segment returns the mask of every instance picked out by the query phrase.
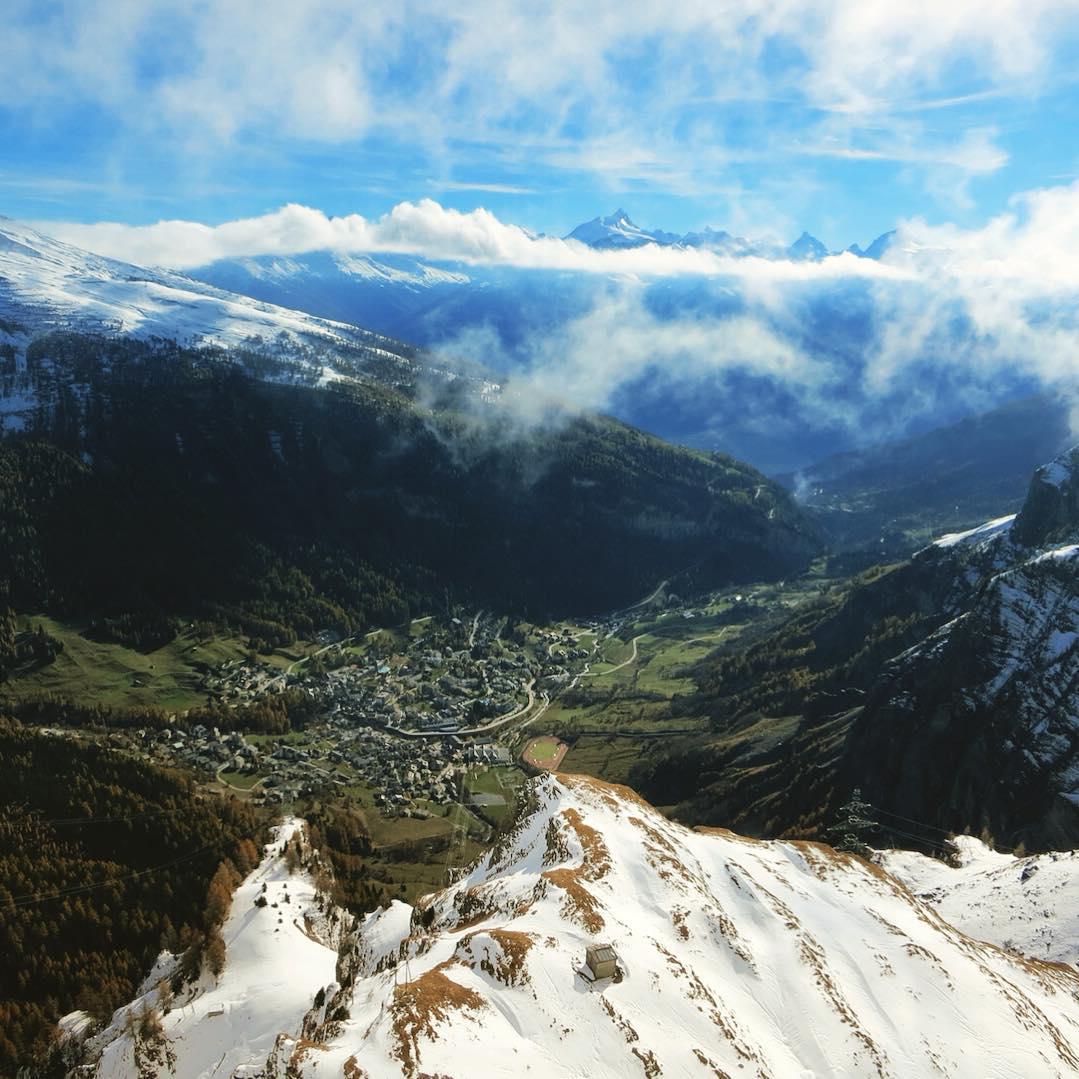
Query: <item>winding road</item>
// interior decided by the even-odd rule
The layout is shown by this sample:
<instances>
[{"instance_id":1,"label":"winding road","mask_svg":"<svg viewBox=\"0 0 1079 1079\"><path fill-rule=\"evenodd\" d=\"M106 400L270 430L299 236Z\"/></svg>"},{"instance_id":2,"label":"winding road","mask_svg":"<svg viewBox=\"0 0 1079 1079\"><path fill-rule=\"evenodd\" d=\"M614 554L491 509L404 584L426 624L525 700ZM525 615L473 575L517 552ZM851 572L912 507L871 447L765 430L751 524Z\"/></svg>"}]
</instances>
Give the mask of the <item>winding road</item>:
<instances>
[{"instance_id":1,"label":"winding road","mask_svg":"<svg viewBox=\"0 0 1079 1079\"><path fill-rule=\"evenodd\" d=\"M614 673L635 662L638 657L638 641L647 634L640 634L632 639L632 651L630 657L625 660L621 663L605 671L599 672L584 672L580 677L602 677Z\"/></svg>"}]
</instances>

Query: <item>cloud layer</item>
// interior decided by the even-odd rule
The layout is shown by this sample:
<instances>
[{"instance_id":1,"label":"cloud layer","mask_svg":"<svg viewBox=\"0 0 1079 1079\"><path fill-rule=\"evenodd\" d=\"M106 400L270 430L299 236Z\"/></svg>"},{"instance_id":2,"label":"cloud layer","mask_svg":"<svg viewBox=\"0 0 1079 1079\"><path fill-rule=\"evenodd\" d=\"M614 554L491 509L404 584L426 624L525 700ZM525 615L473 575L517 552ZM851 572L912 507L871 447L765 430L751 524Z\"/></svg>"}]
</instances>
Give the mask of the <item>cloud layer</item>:
<instances>
[{"instance_id":1,"label":"cloud layer","mask_svg":"<svg viewBox=\"0 0 1079 1079\"><path fill-rule=\"evenodd\" d=\"M294 204L262 216L211 226L189 221L164 221L144 227L113 223L40 222L39 227L54 237L103 255L138 264L188 270L221 259L271 255L292 255L324 250L347 254L390 252L410 254L432 260L531 269L654 276L723 275L795 280L860 276L893 276L898 271L844 254L816 264L758 259L732 259L709 251L649 245L631 250L597 251L575 241L536 235L518 226L503 222L484 208L462 213L427 198L416 202L401 202L377 220L354 214L331 218L318 210Z\"/></svg>"},{"instance_id":2,"label":"cloud layer","mask_svg":"<svg viewBox=\"0 0 1079 1079\"><path fill-rule=\"evenodd\" d=\"M111 225L49 227L63 239L136 262L188 267L226 257L296 254L317 249L351 253L405 252L436 261L581 275L585 302L562 318L552 311L511 347L483 320L452 325L439 343L445 350L515 372L511 381L523 413L553 387L575 406L626 412L628 392L644 392L700 411L699 388L707 385L717 401L714 418L697 417L722 443L724 428L752 426L748 401L761 401L761 387L781 398L787 424L845 432L849 440L863 442L904 432L911 423L965 408L989 407L1017 389L1038 387L1074 397L1079 383L1079 183L1018 195L1006 212L971 230L914 219L899 223L894 241L880 262L840 254L816 263L727 258L703 251L649 246L628 251L594 251L578 243L534 235L483 210L462 213L428 201L399 204L380 218L330 217L310 208L290 205L269 215L211 227L180 221L139 228Z\"/></svg>"},{"instance_id":3,"label":"cloud layer","mask_svg":"<svg viewBox=\"0 0 1079 1079\"><path fill-rule=\"evenodd\" d=\"M126 163L149 146L183 166L240 143L255 147L270 169L284 147L351 144L372 139L412 145L454 185L466 179L452 173L478 163L521 166L525 179L512 184L497 176L474 180L480 188L530 190L527 173L545 167L689 193L711 188L730 166L749 159L794 160L800 155L903 162L912 167L984 176L1008 161L993 129L925 123L926 112L999 94L1034 98L1069 68L1068 43L1075 44L1075 0L1014 0L887 3L863 0L745 0L739 3L594 0L584 9L572 0L481 0L453 6L428 0L212 0L181 6L170 0L8 0L0 43L0 113L30 118L43 131L60 121L94 126Z\"/></svg>"}]
</instances>

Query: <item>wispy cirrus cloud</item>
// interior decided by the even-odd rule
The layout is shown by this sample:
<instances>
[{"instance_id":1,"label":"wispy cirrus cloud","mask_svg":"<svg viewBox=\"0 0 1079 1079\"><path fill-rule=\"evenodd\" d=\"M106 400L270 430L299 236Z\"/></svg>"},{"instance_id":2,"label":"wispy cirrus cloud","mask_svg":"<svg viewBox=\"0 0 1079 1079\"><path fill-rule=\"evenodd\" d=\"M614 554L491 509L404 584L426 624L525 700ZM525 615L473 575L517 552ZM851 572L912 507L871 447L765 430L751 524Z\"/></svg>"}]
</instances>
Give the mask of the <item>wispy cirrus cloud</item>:
<instances>
[{"instance_id":1,"label":"wispy cirrus cloud","mask_svg":"<svg viewBox=\"0 0 1079 1079\"><path fill-rule=\"evenodd\" d=\"M42 126L93 123L105 140L121 140L126 161L149 143L181 164L270 138L296 148L395 139L420 148L434 161L457 160L466 147L485 142L517 154L523 166L633 179L657 190L701 190L725 164L753 155L781 163L791 136L807 131L806 144L829 148L817 134L840 140L829 152L853 160L900 160L914 168L940 166L934 152L944 147L950 167L980 175L1000 166L1004 152L956 127L945 140L918 120L920 110L964 107L1002 95L1034 97L1068 66L1067 44L1076 42L1075 0L960 0L890 4L848 0L751 0L735 4L594 1L586 12L569 0L536 5L508 0L483 0L451 7L431 0L208 0L182 8L167 0L62 0L54 4L9 0L0 42L0 112ZM535 185L498 176L466 189L518 193Z\"/></svg>"}]
</instances>

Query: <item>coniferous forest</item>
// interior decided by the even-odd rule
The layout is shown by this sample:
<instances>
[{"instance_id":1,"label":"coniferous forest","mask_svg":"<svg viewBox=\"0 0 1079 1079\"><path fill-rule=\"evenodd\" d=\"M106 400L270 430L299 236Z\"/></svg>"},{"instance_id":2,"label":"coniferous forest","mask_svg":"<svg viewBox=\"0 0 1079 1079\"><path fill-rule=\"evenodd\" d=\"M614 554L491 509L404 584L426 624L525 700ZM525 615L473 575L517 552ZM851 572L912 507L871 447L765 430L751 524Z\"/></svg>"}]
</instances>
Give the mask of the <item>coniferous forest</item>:
<instances>
[{"instance_id":1,"label":"coniferous forest","mask_svg":"<svg viewBox=\"0 0 1079 1079\"><path fill-rule=\"evenodd\" d=\"M780 574L805 562L820 540L785 492L751 468L722 455L677 448L616 421L585 414L567 414L555 427L529 426L490 406L478 415L474 399L450 386L431 387L371 380L319 388L276 383L263 355L55 332L30 343L25 377L41 404L25 431L0 443L0 605L87 619L95 636L148 650L170 639L177 616L241 630L256 647L285 645L325 627L346 631L395 623L453 598L536 615L604 610L638 598L659 578L694 567L706 582Z\"/></svg>"},{"instance_id":2,"label":"coniferous forest","mask_svg":"<svg viewBox=\"0 0 1079 1079\"><path fill-rule=\"evenodd\" d=\"M201 792L193 781L99 745L31 730L0 716L0 1029L0 1076L48 1058L57 1016L79 1008L103 1019L133 995L162 948L185 953L188 973L213 957L214 931L225 913L232 885L259 862L261 823L251 808L229 797ZM60 1066L55 1058L43 1068Z\"/></svg>"}]
</instances>

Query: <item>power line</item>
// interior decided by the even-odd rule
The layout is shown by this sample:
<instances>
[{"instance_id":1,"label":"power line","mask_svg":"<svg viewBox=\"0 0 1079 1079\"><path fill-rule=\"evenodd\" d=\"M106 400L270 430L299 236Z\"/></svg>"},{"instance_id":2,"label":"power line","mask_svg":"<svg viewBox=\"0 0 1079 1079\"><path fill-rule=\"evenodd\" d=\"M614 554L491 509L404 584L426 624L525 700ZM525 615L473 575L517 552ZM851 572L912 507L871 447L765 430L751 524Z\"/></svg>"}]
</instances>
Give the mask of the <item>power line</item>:
<instances>
[{"instance_id":1,"label":"power line","mask_svg":"<svg viewBox=\"0 0 1079 1079\"><path fill-rule=\"evenodd\" d=\"M26 820L0 820L0 828L8 827L12 828L26 824L43 825L54 827L73 827L100 824L122 823L184 814L188 810L180 809L167 810L162 809L127 815L103 815L97 816L48 819L37 817L29 813Z\"/></svg>"},{"instance_id":2,"label":"power line","mask_svg":"<svg viewBox=\"0 0 1079 1079\"><path fill-rule=\"evenodd\" d=\"M77 826L89 824L110 823L117 823L168 816L175 816L188 811L174 808L173 810L158 810L124 816L109 816L105 815L96 817L55 819L51 820L39 820L37 823L55 826Z\"/></svg>"},{"instance_id":3,"label":"power line","mask_svg":"<svg viewBox=\"0 0 1079 1079\"><path fill-rule=\"evenodd\" d=\"M889 835L898 836L913 840L923 845L943 853L948 853L948 848L943 844L895 828L887 825L880 825L881 829Z\"/></svg>"},{"instance_id":4,"label":"power line","mask_svg":"<svg viewBox=\"0 0 1079 1079\"><path fill-rule=\"evenodd\" d=\"M70 896L84 894L106 887L140 878L178 865L202 855L219 844L219 840L207 844L196 850L165 863L118 877L90 884L58 889L52 892L34 893L13 897L5 902L10 909L34 905Z\"/></svg>"},{"instance_id":5,"label":"power line","mask_svg":"<svg viewBox=\"0 0 1079 1079\"><path fill-rule=\"evenodd\" d=\"M882 814L928 830L933 831L948 837L955 833L930 825L874 806L872 808L875 813Z\"/></svg>"},{"instance_id":6,"label":"power line","mask_svg":"<svg viewBox=\"0 0 1079 1079\"><path fill-rule=\"evenodd\" d=\"M873 813L880 814L941 835L947 840L953 839L957 833L886 810L876 806L871 806ZM884 822L878 822L878 826L892 834L898 835L911 839L945 853L951 853L948 844L906 832ZM994 843L993 848L1015 855L1015 849L1002 846Z\"/></svg>"}]
</instances>

